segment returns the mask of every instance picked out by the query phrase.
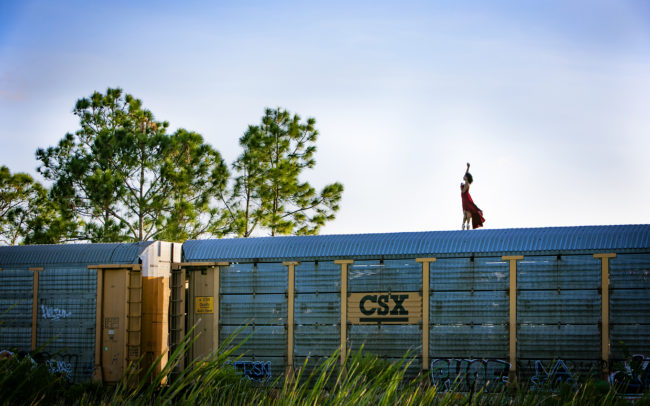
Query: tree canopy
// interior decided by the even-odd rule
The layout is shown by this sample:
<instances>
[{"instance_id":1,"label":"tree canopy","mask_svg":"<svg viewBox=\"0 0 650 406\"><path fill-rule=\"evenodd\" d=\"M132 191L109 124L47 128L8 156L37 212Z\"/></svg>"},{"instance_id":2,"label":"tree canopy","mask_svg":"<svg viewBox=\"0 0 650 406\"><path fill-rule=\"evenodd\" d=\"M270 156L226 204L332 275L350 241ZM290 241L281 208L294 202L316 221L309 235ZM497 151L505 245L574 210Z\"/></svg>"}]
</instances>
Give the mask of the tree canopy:
<instances>
[{"instance_id":1,"label":"tree canopy","mask_svg":"<svg viewBox=\"0 0 650 406\"><path fill-rule=\"evenodd\" d=\"M12 174L6 166L0 166L0 244L13 245L20 243L55 243L64 239L64 235L69 233L71 224L61 214L57 209L55 203L48 199L46 188L32 178L29 174L21 173Z\"/></svg>"},{"instance_id":2,"label":"tree canopy","mask_svg":"<svg viewBox=\"0 0 650 406\"><path fill-rule=\"evenodd\" d=\"M73 134L69 133L54 147L38 150L36 155L41 164L38 170L47 179L53 181L51 196L77 219L81 238L94 242L138 241L164 238L173 241L180 241L207 233L218 235L224 231L220 227L220 210L211 205L213 190L225 187L228 177L227 167L219 153L204 142L201 135L181 129L172 134L167 134L168 122L154 120L153 114L142 106L142 102L118 88L109 88L105 95L95 91L90 97L77 100L73 113L79 117L80 129Z\"/></svg>"},{"instance_id":3,"label":"tree canopy","mask_svg":"<svg viewBox=\"0 0 650 406\"><path fill-rule=\"evenodd\" d=\"M266 109L259 124L249 126L239 141L242 151L230 167L234 176L219 152L205 142L201 134L183 129L168 133L169 123L155 119L151 111L143 107L142 101L118 88L109 88L105 93L95 92L88 97L77 100L73 112L79 119L79 127L75 132L65 134L56 145L37 149L38 171L51 185L48 189L25 173L12 174L5 166L0 167L0 243L13 245L19 243L55 243L67 241L120 242L152 240L182 241L204 237L305 234L317 234L323 225L334 219L342 196L343 186L337 182L326 185L319 191L304 179L307 170L314 167L318 133L314 117L304 120L284 109Z\"/></svg>"},{"instance_id":4,"label":"tree canopy","mask_svg":"<svg viewBox=\"0 0 650 406\"><path fill-rule=\"evenodd\" d=\"M299 235L316 234L326 222L334 219L342 196L343 186L339 182L327 185L319 192L306 181L301 181L300 176L305 168L313 168L316 163L314 157L318 132L315 127L316 121L312 117L304 121L296 114L290 114L286 109L266 109L259 125L250 126L239 141L243 151L234 163L233 168L235 176L231 201L231 214L233 219L234 231L239 236L248 237L258 228L267 229L272 236L283 234L295 234Z\"/></svg>"}]
</instances>

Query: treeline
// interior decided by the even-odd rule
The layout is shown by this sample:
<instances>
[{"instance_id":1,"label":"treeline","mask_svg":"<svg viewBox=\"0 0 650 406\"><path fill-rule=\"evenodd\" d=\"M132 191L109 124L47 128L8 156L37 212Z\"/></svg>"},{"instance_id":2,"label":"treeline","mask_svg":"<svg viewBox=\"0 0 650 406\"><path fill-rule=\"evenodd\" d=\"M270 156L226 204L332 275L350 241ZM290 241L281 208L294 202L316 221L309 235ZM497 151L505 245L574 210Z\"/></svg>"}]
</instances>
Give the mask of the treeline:
<instances>
[{"instance_id":1,"label":"treeline","mask_svg":"<svg viewBox=\"0 0 650 406\"><path fill-rule=\"evenodd\" d=\"M0 166L0 241L8 245L64 242L68 241L121 242L152 240L180 241L209 237L265 235L316 234L325 223L334 219L344 187L336 181L318 191L307 182L300 179L303 170L314 166L318 132L314 118L303 119L283 109L266 109L259 124L249 126L239 140L241 153L233 163L227 164L218 151L204 141L200 134L183 129L168 134L169 122L156 120L152 112L144 108L141 101L117 88L108 88L105 94L94 92L90 97L77 100L73 113L80 119L78 131L67 134L54 146L36 150L37 170L49 182L46 187L27 174L13 173L5 166Z\"/></svg>"}]
</instances>

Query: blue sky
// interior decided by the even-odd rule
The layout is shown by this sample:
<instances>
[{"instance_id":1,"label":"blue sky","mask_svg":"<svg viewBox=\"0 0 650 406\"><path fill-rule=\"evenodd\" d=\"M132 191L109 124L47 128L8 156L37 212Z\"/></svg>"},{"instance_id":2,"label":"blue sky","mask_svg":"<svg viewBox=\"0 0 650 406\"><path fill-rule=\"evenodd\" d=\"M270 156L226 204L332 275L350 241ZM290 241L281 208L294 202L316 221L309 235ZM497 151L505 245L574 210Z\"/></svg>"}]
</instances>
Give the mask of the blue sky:
<instances>
[{"instance_id":1,"label":"blue sky","mask_svg":"<svg viewBox=\"0 0 650 406\"><path fill-rule=\"evenodd\" d=\"M71 112L76 100L115 85L141 99L158 119L169 121L172 129L182 127L199 132L231 162L239 153L238 139L248 125L257 123L266 107L284 107L305 117L316 117L319 136L316 168L306 175L316 187L340 180L346 188L338 217L322 233L354 233L460 229L462 216L458 187L467 161L472 162L474 200L484 211L488 228L605 224L649 223L650 123L650 1L617 1L291 2L174 2L0 1L0 163L15 171L36 172L35 149L55 144L66 132L74 132L79 124Z\"/></svg>"}]
</instances>

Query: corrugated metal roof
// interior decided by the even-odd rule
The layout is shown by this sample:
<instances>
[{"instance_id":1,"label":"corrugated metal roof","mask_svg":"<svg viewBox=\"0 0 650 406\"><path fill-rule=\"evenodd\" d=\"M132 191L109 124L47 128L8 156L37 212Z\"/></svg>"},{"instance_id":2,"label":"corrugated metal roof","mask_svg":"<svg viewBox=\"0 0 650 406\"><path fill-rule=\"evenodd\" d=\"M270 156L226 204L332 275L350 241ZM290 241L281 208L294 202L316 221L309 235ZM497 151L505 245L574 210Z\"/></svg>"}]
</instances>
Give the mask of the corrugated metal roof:
<instances>
[{"instance_id":1,"label":"corrugated metal roof","mask_svg":"<svg viewBox=\"0 0 650 406\"><path fill-rule=\"evenodd\" d=\"M6 267L10 265L37 266L53 264L123 264L138 263L139 256L146 247L154 242L151 241L136 243L116 243L82 244L41 245L7 246L0 247L0 268Z\"/></svg>"},{"instance_id":2,"label":"corrugated metal roof","mask_svg":"<svg viewBox=\"0 0 650 406\"><path fill-rule=\"evenodd\" d=\"M490 255L562 253L591 253L599 251L634 252L650 250L650 225L614 225L515 229L489 229L466 231L442 231L370 234L278 237L195 240L184 242L183 247L185 261L217 260L236 262L253 261L304 260L316 260L350 258L383 258L433 256L440 257L477 255L481 256Z\"/></svg>"}]
</instances>

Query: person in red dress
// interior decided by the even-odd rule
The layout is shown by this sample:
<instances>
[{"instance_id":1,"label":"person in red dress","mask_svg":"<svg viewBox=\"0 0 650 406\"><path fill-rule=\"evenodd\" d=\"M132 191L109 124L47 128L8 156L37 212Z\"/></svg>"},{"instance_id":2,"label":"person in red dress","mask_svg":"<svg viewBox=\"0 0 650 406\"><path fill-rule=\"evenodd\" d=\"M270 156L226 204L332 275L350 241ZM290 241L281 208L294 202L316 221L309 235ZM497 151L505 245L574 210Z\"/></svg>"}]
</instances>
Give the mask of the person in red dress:
<instances>
[{"instance_id":1,"label":"person in red dress","mask_svg":"<svg viewBox=\"0 0 650 406\"><path fill-rule=\"evenodd\" d=\"M470 221L471 219L472 228L475 229L482 226L485 221L483 217L483 212L477 207L469 193L470 185L473 181L472 175L468 172L471 164L467 163L467 168L464 177L463 176L464 183L461 183L461 194L463 214L462 230L470 230Z\"/></svg>"}]
</instances>

